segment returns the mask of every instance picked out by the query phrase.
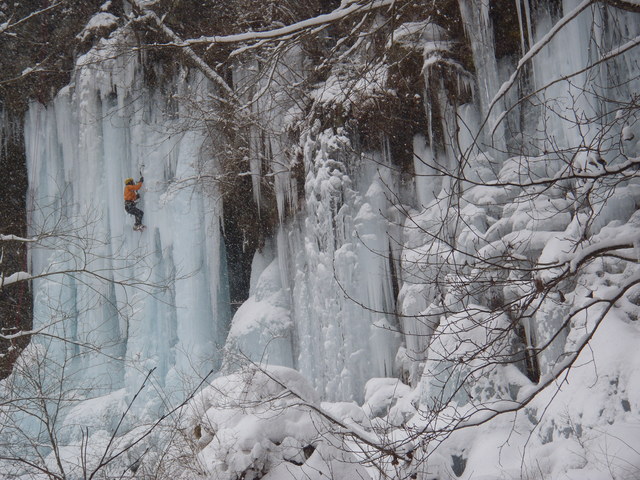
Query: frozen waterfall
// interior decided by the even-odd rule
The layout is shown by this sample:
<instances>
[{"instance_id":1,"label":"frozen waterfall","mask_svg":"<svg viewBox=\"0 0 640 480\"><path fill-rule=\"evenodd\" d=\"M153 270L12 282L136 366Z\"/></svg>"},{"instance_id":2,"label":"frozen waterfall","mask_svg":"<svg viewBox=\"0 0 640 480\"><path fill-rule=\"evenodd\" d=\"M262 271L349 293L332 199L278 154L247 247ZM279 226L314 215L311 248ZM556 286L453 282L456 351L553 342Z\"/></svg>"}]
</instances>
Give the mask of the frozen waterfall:
<instances>
[{"instance_id":1,"label":"frozen waterfall","mask_svg":"<svg viewBox=\"0 0 640 480\"><path fill-rule=\"evenodd\" d=\"M179 392L188 387L183 379L204 376L209 370L218 368L230 320L223 241L219 229L220 208L212 191L206 192L193 182L203 143L203 134L191 124L190 112L156 91L148 90L141 84L140 67L135 61L113 60L99 69L91 67L91 58L86 59L87 65L79 69L74 83L60 93L51 106L32 105L25 126L30 185L31 235L55 235L48 248L34 249L31 254L32 271L45 276L33 282L35 301L34 326L56 337L43 339L63 365L68 363L76 384L92 383L104 394L123 388L135 393L149 370L155 369L154 380L168 392ZM133 218L124 212L122 195L124 178L144 174L141 206L147 228L143 233L132 231ZM195 75L175 81L176 94L203 94L209 87L201 77ZM73 272L68 276L46 274L56 271Z\"/></svg>"},{"instance_id":2,"label":"frozen waterfall","mask_svg":"<svg viewBox=\"0 0 640 480\"><path fill-rule=\"evenodd\" d=\"M214 185L198 182L203 162L215 163L216 145L207 146L200 121L177 98L196 95L204 99L214 89L198 74L183 75L169 86L177 93L168 97L143 85L139 63L123 59L103 61L98 70L88 58L81 59L74 83L62 91L48 107L33 103L26 121L32 235L55 234L72 242L50 241L49 248L35 249L31 256L33 272L45 275L34 282L36 326L68 341L48 340L62 363L70 362L77 382L86 382L86 374L103 394L123 388L135 392L151 368L158 386L172 393L188 389L193 381L220 367L225 343L228 369L234 369L234 354L253 360L298 368L325 398L362 398L365 382L372 377L392 375L395 355L401 339L394 316L395 296L391 282L389 222L384 218L392 209L384 190L396 182L382 157L367 162L352 157L345 135L310 130L304 145L306 215L285 221L254 257L250 298L239 308L231 325L224 239L220 228L222 209ZM133 218L125 214L122 197L123 179L144 174L141 206L147 228L143 233L132 231ZM290 182L279 182L279 199L291 198ZM54 271L71 271L71 276L46 275ZM249 204L258 193L247 191L244 196ZM59 317L71 307L72 314Z\"/></svg>"}]
</instances>

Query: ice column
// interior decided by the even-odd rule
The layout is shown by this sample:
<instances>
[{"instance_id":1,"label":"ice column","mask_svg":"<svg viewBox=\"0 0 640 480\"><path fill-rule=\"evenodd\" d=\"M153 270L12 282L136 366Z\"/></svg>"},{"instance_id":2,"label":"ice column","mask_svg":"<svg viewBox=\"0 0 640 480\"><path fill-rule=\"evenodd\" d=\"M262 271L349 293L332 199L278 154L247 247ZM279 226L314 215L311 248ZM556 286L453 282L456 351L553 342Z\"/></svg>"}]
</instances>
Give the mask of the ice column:
<instances>
[{"instance_id":1,"label":"ice column","mask_svg":"<svg viewBox=\"0 0 640 480\"><path fill-rule=\"evenodd\" d=\"M384 164L379 153L373 162L350 157L349 139L341 134L328 130L324 132L311 132L305 144L305 168L307 172L305 187L306 212L298 223L294 221L288 234L278 240L285 245L290 257L292 299L298 350L297 367L327 399L361 399L365 382L372 377L393 375L393 358L400 343L395 317L395 303L390 274L388 223L384 215L389 205L385 191L392 182L389 178L382 178L376 167Z\"/></svg>"}]
</instances>

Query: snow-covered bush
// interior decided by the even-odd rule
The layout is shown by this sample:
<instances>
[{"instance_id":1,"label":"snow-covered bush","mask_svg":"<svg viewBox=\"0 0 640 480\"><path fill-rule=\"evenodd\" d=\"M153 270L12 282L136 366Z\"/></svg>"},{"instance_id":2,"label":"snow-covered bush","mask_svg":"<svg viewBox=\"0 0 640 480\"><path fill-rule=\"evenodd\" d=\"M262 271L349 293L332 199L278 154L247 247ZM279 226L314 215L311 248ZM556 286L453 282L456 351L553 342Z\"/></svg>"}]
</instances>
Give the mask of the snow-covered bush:
<instances>
[{"instance_id":1,"label":"snow-covered bush","mask_svg":"<svg viewBox=\"0 0 640 480\"><path fill-rule=\"evenodd\" d=\"M198 461L206 473L219 480L298 478L302 475L310 474L312 478L322 478L321 472L337 469L347 475L356 475L360 468L353 457L340 451L340 443L331 432L336 428L329 420L330 414L322 411L317 395L306 381L297 371L284 367L267 366L263 368L251 366L239 373L218 377L193 398L185 410L181 427L187 439L195 446ZM179 478L192 478L190 473Z\"/></svg>"}]
</instances>

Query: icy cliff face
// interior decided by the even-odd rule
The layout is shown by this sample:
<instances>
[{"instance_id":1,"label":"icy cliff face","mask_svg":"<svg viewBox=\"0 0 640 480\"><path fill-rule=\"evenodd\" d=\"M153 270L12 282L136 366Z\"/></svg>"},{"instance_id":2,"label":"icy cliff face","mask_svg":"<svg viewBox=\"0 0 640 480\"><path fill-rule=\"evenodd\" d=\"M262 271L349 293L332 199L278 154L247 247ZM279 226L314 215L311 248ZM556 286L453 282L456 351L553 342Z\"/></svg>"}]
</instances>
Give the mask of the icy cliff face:
<instances>
[{"instance_id":1,"label":"icy cliff face","mask_svg":"<svg viewBox=\"0 0 640 480\"><path fill-rule=\"evenodd\" d=\"M265 360L274 363L298 368L314 385L320 394L331 399L360 399L367 379L373 376L389 376L393 374L394 357L400 340L392 313L396 307L392 285L388 232L391 225L380 214L390 208L383 181L392 181L391 172L383 176L384 164L371 163L375 168L353 170L361 159L349 157L349 139L344 135L311 130L304 141L305 185L305 207L300 217L282 226L275 240L275 245L258 254L256 259L269 265L263 270L254 269L252 273L258 277L252 296L240 309L234 318L228 345L232 350L239 349L255 361ZM349 176L349 170L358 172L356 177Z\"/></svg>"},{"instance_id":2,"label":"icy cliff face","mask_svg":"<svg viewBox=\"0 0 640 480\"><path fill-rule=\"evenodd\" d=\"M58 276L35 281L34 328L42 328L72 343L57 342L50 348L63 364L69 361L78 385L88 380L106 394L119 388L136 389L148 371L155 368L155 379L170 392L183 389L183 375L201 375L220 365L219 351L225 340L230 319L223 246L219 226L219 206L214 200L215 192L204 193L192 182L203 146L203 133L193 125L190 112L172 98L144 86L141 64L126 56L113 61L102 58L112 51L108 45L81 58L74 83L59 94L51 106L32 105L25 126L29 167L32 235L52 233L71 240L31 251L31 264L34 272L73 271L78 273L62 278ZM123 203L124 178L145 175L140 204L147 228L143 233L132 231L133 217L125 213ZM174 95L198 96L208 92L207 83L196 74L175 80ZM97 343L101 352L93 353L83 346ZM62 311L74 312L67 318L57 316ZM91 66L99 60L101 68Z\"/></svg>"},{"instance_id":3,"label":"icy cliff face","mask_svg":"<svg viewBox=\"0 0 640 480\"><path fill-rule=\"evenodd\" d=\"M33 105L25 126L31 186L32 235L51 231L75 239L70 243L32 251L33 272L69 271L97 270L99 277L35 280L37 328L47 326L51 333L81 345L98 342L101 352L93 354L75 346L72 363L79 382L86 374L107 392L138 387L147 371L154 368L158 384L171 390L182 389L181 376L199 376L219 367L222 347L227 343L229 369L233 367L235 353L253 360L299 368L325 398L361 399L367 378L393 375L394 359L400 340L393 313L395 306L390 259L389 222L383 217L391 205L385 190L396 182L381 153L373 152L368 160L353 153L346 135L311 128L299 142L307 178L300 187L305 193L303 212L280 226L278 232L254 257L250 298L237 310L228 340L230 314L224 244L219 226L222 206L216 199L215 185L197 183L202 163L215 164L215 155L208 150L202 130L205 124L176 99L204 97L214 89L196 73L176 79L169 98L143 84L142 66L133 59L103 60L112 51L109 44L80 59L75 82L59 94L51 106ZM123 178L144 174L141 206L147 228L143 233L132 231L133 218L125 213L122 200ZM280 180L277 190L281 210L296 197L290 181ZM247 202L260 201L259 181L252 191L245 192ZM57 322L56 311L72 307L73 318ZM58 347L61 359L70 354L61 342ZM270 139L275 156L278 139ZM251 167L260 173L260 164Z\"/></svg>"},{"instance_id":4,"label":"icy cliff face","mask_svg":"<svg viewBox=\"0 0 640 480\"><path fill-rule=\"evenodd\" d=\"M556 282L558 272L548 265L576 266L590 254L588 244L607 245L616 237L637 245L640 188L634 174L612 186L593 177L639 156L637 106L630 100L640 87L640 73L633 49L596 68L583 68L640 34L637 14L565 1L560 11L518 5L522 49L536 52L529 63L498 55L494 42L496 14L485 1L460 1L475 77L455 59L450 35L430 18L396 27L389 49L419 57L420 91L410 91L424 113L424 129L411 135L407 161L384 128L364 146L358 133L386 121L376 109L399 92L387 86L392 68L350 48L321 83L303 92L280 87L298 83L310 60L294 48L265 80L252 60L235 64L233 83L253 119L246 155L251 187L238 195L258 217L262 204L274 202L277 224L253 255L247 299L234 311L229 291L229 247L225 242L222 194L225 138L207 121L219 113L208 106L217 89L196 72L182 72L162 86L148 86L143 65L134 57L110 55L128 37L114 37L79 60L74 80L49 106L32 105L25 126L31 193L31 234L56 233L30 254L33 274L64 270L72 274L34 280L34 327L50 335L35 338L23 359L27 366L43 355L51 362L51 378L64 378L75 408L67 410L61 439L78 447L83 439L76 423L92 424L91 410L98 410L100 436L116 428L115 412L124 410L151 370L155 391L144 389L135 407L145 421L164 410L163 401L178 401L211 370L224 373L191 403L181 426L207 473L222 478L266 474L305 478L338 458L347 475L367 475L333 440L319 442L318 454L299 452L315 441L313 426L330 429L344 420L368 441L396 438L404 452L420 452L429 462L382 467L400 475L427 475L427 464L441 476L503 475L520 479L523 447L544 478L559 478L573 469L597 468L586 460L599 432L617 439L619 459L630 457L637 429L620 425L636 422L640 404L633 340L637 338L637 297L629 296L613 310L591 345L598 370L578 370L562 393L542 392L536 400L528 397L576 352L593 321L589 314L568 316L638 275L630 256L603 261L536 298L534 288ZM517 403L528 403L521 416L506 415L477 429L433 437L439 452L411 432L450 428ZM144 232L135 232L122 204L123 179L143 173ZM275 410L304 401L313 406L314 417L288 412L281 423L263 418L267 393L276 397ZM271 365L251 388L240 370L248 362ZM226 385L249 403L230 406L216 396ZM622 337L629 355L617 361L607 343ZM374 65L363 74L350 73L360 63ZM552 442L563 446L541 464ZM277 382L282 376L300 388L291 390ZM560 411L546 409L553 397L560 399ZM571 178L560 183L548 180L569 172ZM359 117L358 128L350 129L349 116ZM572 74L570 82L556 82L559 76Z\"/></svg>"}]
</instances>

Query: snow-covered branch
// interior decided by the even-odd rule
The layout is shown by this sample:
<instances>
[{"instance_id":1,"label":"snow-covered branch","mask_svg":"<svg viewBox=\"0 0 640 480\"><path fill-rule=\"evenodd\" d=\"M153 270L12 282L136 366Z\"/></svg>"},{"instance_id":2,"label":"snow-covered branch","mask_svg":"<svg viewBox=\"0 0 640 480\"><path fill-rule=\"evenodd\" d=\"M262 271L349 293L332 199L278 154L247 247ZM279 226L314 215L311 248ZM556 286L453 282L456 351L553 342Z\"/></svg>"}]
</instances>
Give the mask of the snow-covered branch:
<instances>
[{"instance_id":1,"label":"snow-covered branch","mask_svg":"<svg viewBox=\"0 0 640 480\"><path fill-rule=\"evenodd\" d=\"M531 47L524 56L520 59L516 68L508 80L504 82L488 106L488 112L491 112L493 109L507 93L515 83L527 64L568 24L596 1L594 0L583 0L578 6L565 15L553 27L553 28Z\"/></svg>"},{"instance_id":2,"label":"snow-covered branch","mask_svg":"<svg viewBox=\"0 0 640 480\"><path fill-rule=\"evenodd\" d=\"M26 238L17 236L12 234L8 235L0 234L0 242L3 241L15 241L25 243L33 243L38 241L40 239L36 238Z\"/></svg>"},{"instance_id":3,"label":"snow-covered branch","mask_svg":"<svg viewBox=\"0 0 640 480\"><path fill-rule=\"evenodd\" d=\"M194 39L189 39L174 45L179 46L189 46L201 44L211 45L220 44L228 44L257 41L266 40L274 40L304 31L313 29L317 27L324 27L353 15L367 12L395 4L398 0L372 0L365 3L350 3L337 9L332 12L308 19L289 25L271 30L254 32L254 31L222 36L204 36Z\"/></svg>"},{"instance_id":4,"label":"snow-covered branch","mask_svg":"<svg viewBox=\"0 0 640 480\"><path fill-rule=\"evenodd\" d=\"M640 35L632 39L604 54L597 60L585 67L577 70L568 75L564 75L551 81L532 92L519 98L517 102L498 115L495 122L492 133L495 133L497 127L517 106L541 93L557 83L567 81L619 56L631 49L640 46Z\"/></svg>"},{"instance_id":5,"label":"snow-covered branch","mask_svg":"<svg viewBox=\"0 0 640 480\"><path fill-rule=\"evenodd\" d=\"M39 10L33 12L26 16L21 19L11 22L11 19L7 21L0 25L0 34L8 34L9 31L22 24L38 16L48 12L60 6L66 2L63 0L61 1L55 2L48 6Z\"/></svg>"},{"instance_id":6,"label":"snow-covered branch","mask_svg":"<svg viewBox=\"0 0 640 480\"><path fill-rule=\"evenodd\" d=\"M0 274L0 289L6 286L19 282L32 280L34 277L28 273L20 271L22 272L16 272L12 274L7 277L4 276L4 274Z\"/></svg>"},{"instance_id":7,"label":"snow-covered branch","mask_svg":"<svg viewBox=\"0 0 640 480\"><path fill-rule=\"evenodd\" d=\"M553 176L548 176L537 178L531 178L531 176L525 181L493 180L483 181L482 179L476 180L447 170L433 162L429 162L423 158L419 157L416 159L436 172L460 182L474 186L491 187L499 188L510 187L524 188L540 186L549 186L563 181L574 180L591 181L606 178L620 177L620 181L636 175L638 167L640 166L640 157L630 158L614 166L609 167L605 165L601 170L595 171L579 171L571 165L568 165Z\"/></svg>"},{"instance_id":8,"label":"snow-covered branch","mask_svg":"<svg viewBox=\"0 0 640 480\"><path fill-rule=\"evenodd\" d=\"M640 231L636 230L632 230L628 232L607 241L601 241L591 245L582 248L575 253L567 262L569 266L569 272L574 273L583 265L587 262L599 256L606 255L614 251L629 249L633 249L640 245Z\"/></svg>"},{"instance_id":9,"label":"snow-covered branch","mask_svg":"<svg viewBox=\"0 0 640 480\"><path fill-rule=\"evenodd\" d=\"M189 44L184 42L179 35L165 25L161 18L154 12L146 7L138 0L132 0L133 5L143 13L145 19L149 19L176 45L183 47L183 52L202 72L211 81L222 88L229 98L237 102L234 91L221 76L217 73L198 55L190 48Z\"/></svg>"}]
</instances>

